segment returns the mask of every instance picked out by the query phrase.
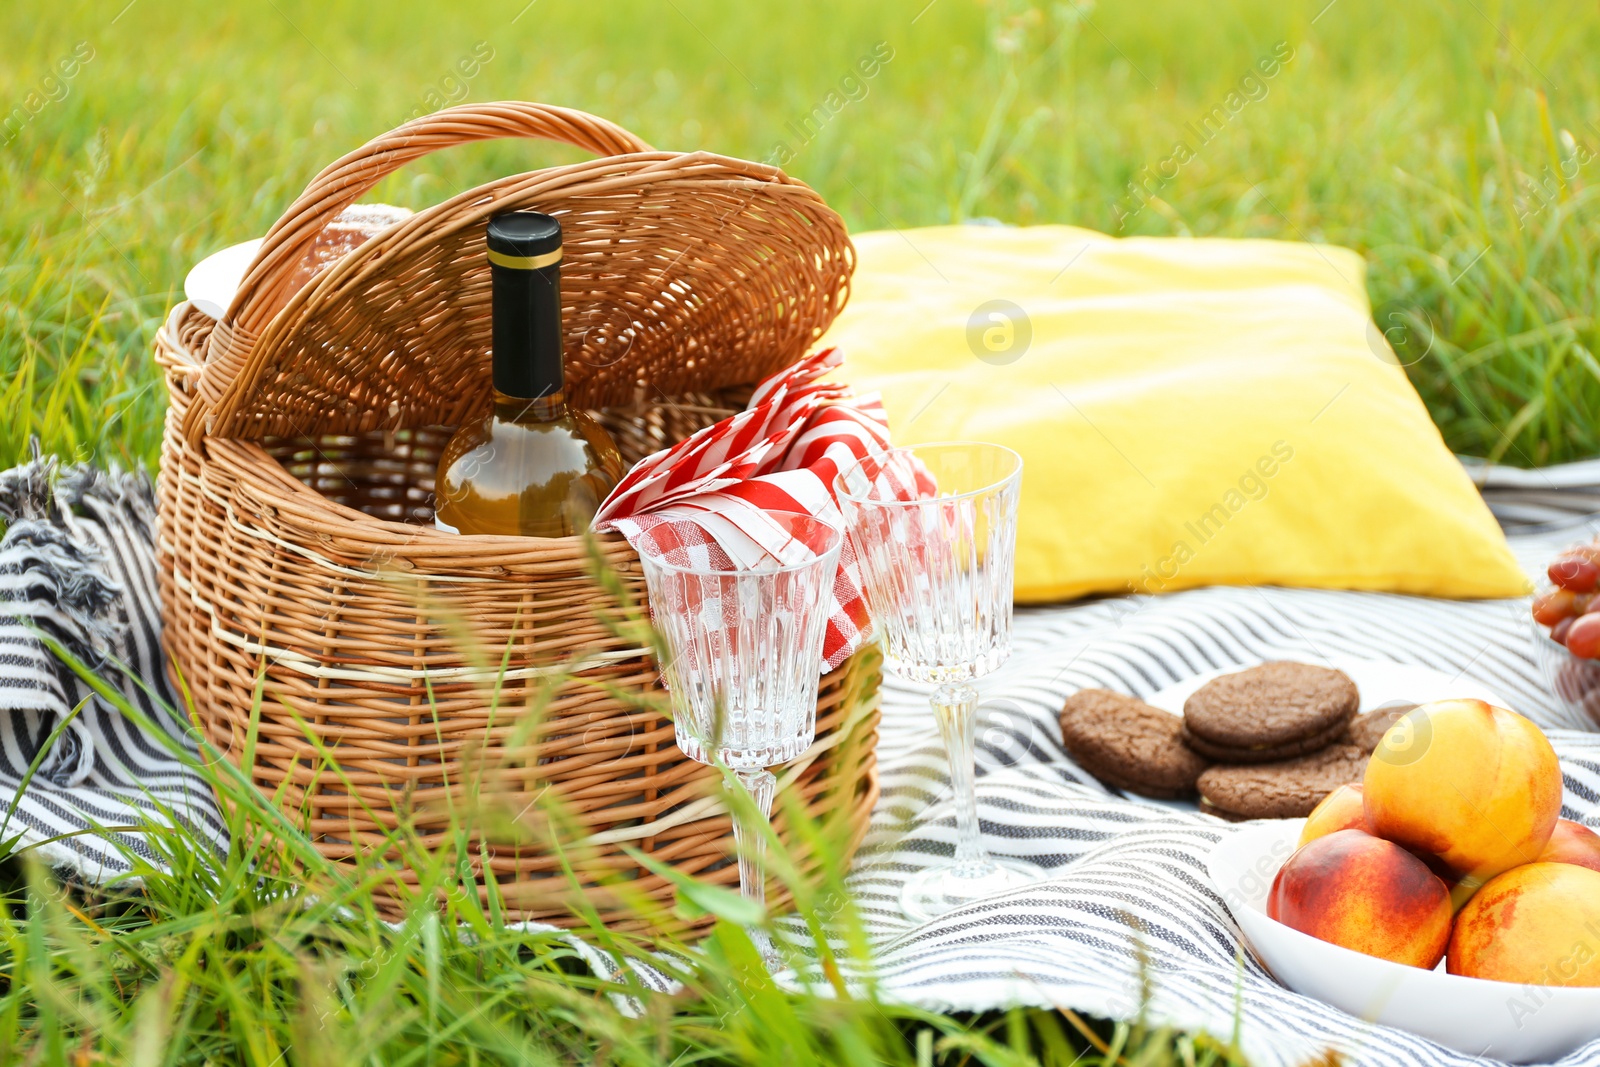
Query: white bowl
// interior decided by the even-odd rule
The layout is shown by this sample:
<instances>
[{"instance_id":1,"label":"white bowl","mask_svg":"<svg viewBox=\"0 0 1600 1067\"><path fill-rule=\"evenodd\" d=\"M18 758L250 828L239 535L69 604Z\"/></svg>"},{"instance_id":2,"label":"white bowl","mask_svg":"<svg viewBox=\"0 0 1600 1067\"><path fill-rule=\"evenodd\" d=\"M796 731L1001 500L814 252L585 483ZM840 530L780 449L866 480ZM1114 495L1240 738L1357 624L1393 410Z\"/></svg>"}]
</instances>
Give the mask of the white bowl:
<instances>
[{"instance_id":1,"label":"white bowl","mask_svg":"<svg viewBox=\"0 0 1600 1067\"><path fill-rule=\"evenodd\" d=\"M1556 1059L1600 1035L1600 988L1536 987L1449 975L1442 966L1432 972L1372 957L1313 938L1267 917L1266 900L1274 876L1294 850L1304 819L1253 823L1222 839L1208 858L1209 875L1241 929L1252 953L1283 986L1372 1022L1405 1030L1470 1055L1518 1063L1543 1062Z\"/></svg>"}]
</instances>

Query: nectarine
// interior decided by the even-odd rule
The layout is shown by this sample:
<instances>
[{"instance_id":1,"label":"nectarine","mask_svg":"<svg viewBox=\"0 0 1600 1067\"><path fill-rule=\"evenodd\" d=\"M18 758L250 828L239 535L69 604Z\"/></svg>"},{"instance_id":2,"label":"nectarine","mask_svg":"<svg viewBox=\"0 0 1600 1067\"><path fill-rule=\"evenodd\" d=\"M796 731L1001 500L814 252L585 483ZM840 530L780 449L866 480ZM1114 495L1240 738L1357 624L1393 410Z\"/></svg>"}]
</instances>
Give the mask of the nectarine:
<instances>
[{"instance_id":1,"label":"nectarine","mask_svg":"<svg viewBox=\"0 0 1600 1067\"><path fill-rule=\"evenodd\" d=\"M1572 864L1537 862L1516 867L1488 881L1458 914L1448 950L1447 967L1449 973L1521 984L1576 986L1600 986L1600 873Z\"/></svg>"},{"instance_id":2,"label":"nectarine","mask_svg":"<svg viewBox=\"0 0 1600 1067\"><path fill-rule=\"evenodd\" d=\"M1444 954L1450 936L1452 911L1448 888L1421 860L1396 844L1355 829L1343 829L1318 838L1297 850L1277 873L1269 894L1267 910L1269 917L1319 939L1372 956L1427 969L1433 968Z\"/></svg>"},{"instance_id":3,"label":"nectarine","mask_svg":"<svg viewBox=\"0 0 1600 1067\"><path fill-rule=\"evenodd\" d=\"M1551 837L1538 857L1538 862L1557 862L1577 865L1600 872L1600 835L1581 824L1568 820L1562 819L1557 822Z\"/></svg>"},{"instance_id":4,"label":"nectarine","mask_svg":"<svg viewBox=\"0 0 1600 1067\"><path fill-rule=\"evenodd\" d=\"M1297 845L1302 846L1315 839L1340 830L1354 828L1362 829L1366 828L1362 785L1358 784L1346 784L1338 787L1326 796L1312 811L1305 821Z\"/></svg>"},{"instance_id":5,"label":"nectarine","mask_svg":"<svg viewBox=\"0 0 1600 1067\"><path fill-rule=\"evenodd\" d=\"M1494 875L1537 859L1549 839L1560 811L1563 783L1555 752L1538 727L1520 715L1479 700L1457 699L1426 704L1401 717L1387 733L1369 761L1363 781L1366 819L1373 833L1440 862L1460 878L1457 905Z\"/></svg>"}]
</instances>

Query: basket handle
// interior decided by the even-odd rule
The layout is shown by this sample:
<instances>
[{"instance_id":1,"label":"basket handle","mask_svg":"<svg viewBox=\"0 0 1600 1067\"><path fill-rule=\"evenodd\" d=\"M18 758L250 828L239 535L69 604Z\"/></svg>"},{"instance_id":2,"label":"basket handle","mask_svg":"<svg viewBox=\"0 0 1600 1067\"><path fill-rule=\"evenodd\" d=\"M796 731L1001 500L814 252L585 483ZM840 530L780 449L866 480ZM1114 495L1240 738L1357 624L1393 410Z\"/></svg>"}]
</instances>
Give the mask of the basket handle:
<instances>
[{"instance_id":1,"label":"basket handle","mask_svg":"<svg viewBox=\"0 0 1600 1067\"><path fill-rule=\"evenodd\" d=\"M318 236L340 213L396 169L434 151L469 142L505 138L543 139L584 148L600 156L652 151L651 146L623 128L585 112L541 104L511 101L493 103L458 105L412 120L374 139L326 167L273 225L244 277L223 322L252 337L269 323L290 295L284 291Z\"/></svg>"}]
</instances>

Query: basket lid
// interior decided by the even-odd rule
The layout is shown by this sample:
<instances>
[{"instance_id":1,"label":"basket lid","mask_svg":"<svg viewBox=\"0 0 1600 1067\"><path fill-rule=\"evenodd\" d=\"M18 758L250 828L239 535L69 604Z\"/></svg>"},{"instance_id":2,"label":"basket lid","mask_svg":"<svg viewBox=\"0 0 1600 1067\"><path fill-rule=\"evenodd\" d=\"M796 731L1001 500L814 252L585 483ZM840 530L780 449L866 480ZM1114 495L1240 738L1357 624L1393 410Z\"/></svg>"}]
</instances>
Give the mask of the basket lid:
<instances>
[{"instance_id":1,"label":"basket lid","mask_svg":"<svg viewBox=\"0 0 1600 1067\"><path fill-rule=\"evenodd\" d=\"M407 123L326 167L268 233L228 309L206 343L205 364L184 422L184 434L254 439L460 423L490 405L490 281L483 236L489 217L511 210L537 210L560 217L565 237L562 276L568 396L579 407L604 407L755 382L800 358L838 313L847 297L855 255L841 220L812 189L773 166L711 154L658 152L618 126L583 113L528 102L457 106ZM399 165L442 147L500 137L534 137L569 143L599 154L596 160L506 177L471 190L394 224L306 280L299 268L320 233L348 206Z\"/></svg>"}]
</instances>

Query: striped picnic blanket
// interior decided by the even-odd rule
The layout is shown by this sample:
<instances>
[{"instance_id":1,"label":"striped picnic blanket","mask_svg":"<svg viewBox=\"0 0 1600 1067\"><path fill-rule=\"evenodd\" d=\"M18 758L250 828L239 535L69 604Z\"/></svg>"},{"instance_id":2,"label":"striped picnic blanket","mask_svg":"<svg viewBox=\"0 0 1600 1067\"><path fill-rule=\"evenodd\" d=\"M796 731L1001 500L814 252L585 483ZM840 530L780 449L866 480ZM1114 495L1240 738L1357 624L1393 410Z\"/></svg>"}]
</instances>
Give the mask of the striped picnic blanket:
<instances>
[{"instance_id":1,"label":"striped picnic blanket","mask_svg":"<svg viewBox=\"0 0 1600 1067\"><path fill-rule=\"evenodd\" d=\"M209 786L66 667L37 635L44 633L81 661L114 681L141 714L193 749L185 728L161 709L177 706L163 672L154 549L155 513L153 487L148 476L77 466L59 468L51 458L0 473L0 521L8 525L0 546L0 793L7 807L0 839L18 838L49 861L96 883L127 872L130 865L118 846L151 861L158 858L146 836L132 828L147 824L182 825L200 838L225 847L226 831Z\"/></svg>"},{"instance_id":2,"label":"striped picnic blanket","mask_svg":"<svg viewBox=\"0 0 1600 1067\"><path fill-rule=\"evenodd\" d=\"M1065 1006L1102 1016L1128 1019L1142 1009L1134 945L1141 944L1153 982L1149 1018L1228 1037L1239 1009L1245 1050L1260 1065L1295 1064L1333 1047L1357 1064L1422 1065L1482 1062L1399 1031L1375 1027L1278 986L1240 947L1238 930L1205 874L1205 856L1233 827L1211 818L1110 793L1072 763L1062 749L1055 716L1065 695L1087 685L1146 695L1207 669L1274 658L1378 660L1420 665L1479 682L1545 726L1562 759L1567 788L1565 816L1600 825L1600 733L1560 712L1534 662L1526 601L1450 602L1383 594L1266 588L1211 588L1157 597L1128 597L1017 611L1014 658L984 681L980 749L980 814L989 847L1043 864L1054 876L1036 887L974 905L914 929L897 911L898 888L911 873L953 851L955 827L944 761L922 688L892 679L886 684L880 759L883 794L852 885L879 947L876 962L883 994L941 1009L976 1010L1020 1003ZM115 676L138 708L160 723L156 701L172 701L159 666L150 484L144 477L38 462L0 475L0 641L0 738L0 792L17 799L0 834L31 844L59 837L39 851L89 880L104 880L130 869L120 847L150 857L155 852L133 824L182 821L203 840L225 841L209 790L53 660L30 625ZM1490 468L1474 472L1527 568L1535 569L1584 531L1584 521L1600 504L1600 463L1529 473ZM1600 1066L1600 1041L1561 1062ZM171 736L187 742L181 726L165 721Z\"/></svg>"}]
</instances>

